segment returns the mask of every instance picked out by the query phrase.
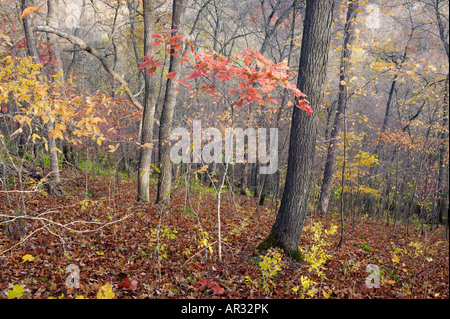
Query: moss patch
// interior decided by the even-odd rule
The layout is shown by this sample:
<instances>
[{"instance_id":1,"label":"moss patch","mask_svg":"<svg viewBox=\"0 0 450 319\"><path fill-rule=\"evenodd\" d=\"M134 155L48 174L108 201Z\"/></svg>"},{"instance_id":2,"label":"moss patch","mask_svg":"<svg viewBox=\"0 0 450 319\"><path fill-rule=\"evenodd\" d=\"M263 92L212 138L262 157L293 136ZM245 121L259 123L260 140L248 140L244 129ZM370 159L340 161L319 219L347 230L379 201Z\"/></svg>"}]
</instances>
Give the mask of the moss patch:
<instances>
[{"instance_id":1,"label":"moss patch","mask_svg":"<svg viewBox=\"0 0 450 319\"><path fill-rule=\"evenodd\" d=\"M299 262L303 262L303 258L299 250L298 249L294 251L285 248L284 246L277 236L273 235L269 235L263 242L259 244L256 248L260 253L271 248L277 247L283 249L286 255L290 257Z\"/></svg>"}]
</instances>

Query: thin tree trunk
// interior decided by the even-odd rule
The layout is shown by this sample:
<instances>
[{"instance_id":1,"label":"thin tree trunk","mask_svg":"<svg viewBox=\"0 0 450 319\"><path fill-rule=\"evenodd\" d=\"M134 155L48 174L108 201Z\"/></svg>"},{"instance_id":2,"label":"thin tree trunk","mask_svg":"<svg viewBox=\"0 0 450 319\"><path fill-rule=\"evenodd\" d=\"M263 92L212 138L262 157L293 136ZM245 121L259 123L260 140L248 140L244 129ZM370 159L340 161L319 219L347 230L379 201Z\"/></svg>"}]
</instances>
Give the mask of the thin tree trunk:
<instances>
[{"instance_id":1,"label":"thin tree trunk","mask_svg":"<svg viewBox=\"0 0 450 319\"><path fill-rule=\"evenodd\" d=\"M57 37L53 34L47 32L47 40L49 48L48 56L53 56L53 60L50 65L50 75L61 74L64 76L63 71L62 62L60 54L60 50L57 41ZM57 29L59 25L59 21L57 13L58 0L47 0L47 25L52 28Z\"/></svg>"},{"instance_id":2,"label":"thin tree trunk","mask_svg":"<svg viewBox=\"0 0 450 319\"><path fill-rule=\"evenodd\" d=\"M55 123L50 120L47 125L49 132L48 141L50 158L51 170L52 171L51 175L50 192L60 197L63 193L60 184L61 183L57 148L55 139L50 136L50 131L55 128ZM58 49L57 50L56 36L51 33L47 33L47 41L50 48L53 48L54 61L50 64L48 73L50 74L49 79L53 79L52 75L59 73L63 75L63 71ZM46 21L48 26L52 28L58 28L58 17L56 12L57 0L47 0L47 6L48 8ZM49 56L51 56L51 51L49 51Z\"/></svg>"},{"instance_id":3,"label":"thin tree trunk","mask_svg":"<svg viewBox=\"0 0 450 319\"><path fill-rule=\"evenodd\" d=\"M345 180L346 158L346 149L347 145L346 140L347 140L346 136L347 132L347 125L346 112L345 107L343 113L344 118L343 145L343 159L341 183L340 205L340 212L341 224L340 239L337 245L338 248L341 247L343 241L344 233L344 208L345 200L344 202L345 186Z\"/></svg>"},{"instance_id":4,"label":"thin tree trunk","mask_svg":"<svg viewBox=\"0 0 450 319\"><path fill-rule=\"evenodd\" d=\"M241 181L240 194L242 195L246 195L246 190L248 183L248 173L249 167L248 163L244 163L243 166L243 171Z\"/></svg>"},{"instance_id":5,"label":"thin tree trunk","mask_svg":"<svg viewBox=\"0 0 450 319\"><path fill-rule=\"evenodd\" d=\"M155 89L154 77L145 74L144 78L145 82L144 105L143 116L141 122L141 145L139 155L138 184L138 200L143 201L150 201L149 184L149 173L151 166L153 135L153 127L156 101L155 97L156 87ZM152 46L154 41L152 36L155 32L155 25L154 0L143 0L144 24L144 56L150 57L153 56L154 51Z\"/></svg>"},{"instance_id":6,"label":"thin tree trunk","mask_svg":"<svg viewBox=\"0 0 450 319\"><path fill-rule=\"evenodd\" d=\"M136 11L135 4L135 0L127 0L127 5L129 13L130 27L131 38L133 45L133 49L137 65L141 64L140 63L139 58L138 48L136 40L135 31L135 21L136 13L132 11ZM138 88L141 89L143 81L143 76L144 72L143 70L139 70L138 75Z\"/></svg>"},{"instance_id":7,"label":"thin tree trunk","mask_svg":"<svg viewBox=\"0 0 450 319\"><path fill-rule=\"evenodd\" d=\"M293 22L295 21L295 17L296 11L297 1L294 1L290 7L283 9L278 6L272 7L272 10L268 17L264 17L264 38L260 50L261 55L264 55L268 47L271 40L277 29L288 17L292 10L294 11L294 18ZM248 161L243 164L243 173L241 181L240 195L247 195L246 189L248 188L249 181L248 183L249 173L253 178L252 171L252 167ZM252 127L255 121L254 121L256 110L255 105L250 105L249 116L249 123L248 127ZM279 13L277 20L272 24L272 19L276 16L275 13ZM262 5L261 9L264 14L264 1L262 1L261 4ZM254 195L256 196L257 191L255 186L254 191ZM246 142L246 149L248 149Z\"/></svg>"},{"instance_id":8,"label":"thin tree trunk","mask_svg":"<svg viewBox=\"0 0 450 319\"><path fill-rule=\"evenodd\" d=\"M333 0L323 0L319 1L307 0L299 69L298 88L307 95L313 111L313 115L308 115L297 107L293 107L292 125L291 126L286 183L280 208L274 224L268 237L257 248L264 249L275 246L280 247L290 256L298 260L302 260L298 247L306 215L311 185L311 180L317 133L319 108L323 98L323 85L325 81L333 13Z\"/></svg>"},{"instance_id":9,"label":"thin tree trunk","mask_svg":"<svg viewBox=\"0 0 450 319\"><path fill-rule=\"evenodd\" d=\"M445 200L446 192L444 188L444 180L445 170L449 171L448 170L448 165L446 168L444 160L446 153L449 149L448 140L448 134L445 129L448 127L449 101L449 73L447 76L445 83L444 92L443 113L441 121L442 125L440 136L440 142L438 162L437 194L438 198L437 200L438 218L438 222L443 225L444 217L444 213L446 209L445 204Z\"/></svg>"},{"instance_id":10,"label":"thin tree trunk","mask_svg":"<svg viewBox=\"0 0 450 319\"><path fill-rule=\"evenodd\" d=\"M22 21L26 40L27 44L27 52L30 57L34 57L35 58L35 62L40 63L40 61L38 51L35 44L35 39L32 30L29 18L29 16L28 16L22 19ZM23 11L28 7L27 0L21 0L21 10Z\"/></svg>"},{"instance_id":11,"label":"thin tree trunk","mask_svg":"<svg viewBox=\"0 0 450 319\"><path fill-rule=\"evenodd\" d=\"M391 109L395 91L396 91L396 86L399 79L399 74L402 69L405 65L408 55L409 47L412 41L414 35L415 27L413 19L410 13L411 30L401 58L400 60L394 60L396 66L389 93L387 102L386 103L385 114L374 153L380 159L382 149L384 146L384 140L385 134L388 128L389 121L391 113L390 110ZM371 197L366 204L366 210L369 212L373 212L374 205L375 199ZM374 165L370 172L370 176L375 177L378 173L379 165ZM375 188L374 183L374 179L370 179L369 184L370 188Z\"/></svg>"},{"instance_id":12,"label":"thin tree trunk","mask_svg":"<svg viewBox=\"0 0 450 319\"><path fill-rule=\"evenodd\" d=\"M444 161L445 156L448 149L448 142L445 142L448 137L445 128L448 127L449 105L449 72L444 85L444 90L443 113L441 122L442 124L442 130L440 136L440 140L441 144L439 149L438 178L438 198L437 202L438 218L439 223L443 224L444 213L446 209L445 204L445 196L447 192L444 189L443 183L445 170ZM448 35L448 30L446 31L443 24L441 14L439 10L440 6L440 0L434 0L433 3L436 15L436 19L438 27L440 38L448 58L450 58ZM450 216L447 216L447 226L448 224L448 220Z\"/></svg>"},{"instance_id":13,"label":"thin tree trunk","mask_svg":"<svg viewBox=\"0 0 450 319\"><path fill-rule=\"evenodd\" d=\"M171 181L172 173L172 165L170 161L170 137L172 126L173 116L177 100L178 82L181 65L178 61L180 61L180 57L174 56L175 51L171 47L171 53L169 67L169 72L176 72L174 77L167 79L166 89L160 123L159 144L159 151L160 169L161 173L158 182L158 189L156 202L161 203L168 204L170 200ZM172 26L171 30L180 30L186 7L185 0L173 0Z\"/></svg>"},{"instance_id":14,"label":"thin tree trunk","mask_svg":"<svg viewBox=\"0 0 450 319\"><path fill-rule=\"evenodd\" d=\"M77 24L73 33L74 36L78 37L80 33L80 25L82 22L84 17L86 4L86 0L83 0L81 7L80 17L75 17L79 19L79 23ZM76 48L76 44L74 44L72 50L72 58L70 63L67 68L66 73L69 78L72 73L74 65L75 67L76 61L77 52Z\"/></svg>"},{"instance_id":15,"label":"thin tree trunk","mask_svg":"<svg viewBox=\"0 0 450 319\"><path fill-rule=\"evenodd\" d=\"M327 158L323 177L323 181L317 210L321 215L325 215L328 211L328 207L334 175L337 154L339 147L339 136L342 129L343 119L347 104L347 91L348 74L352 49L350 48L354 38L354 30L355 20L357 15L358 3L357 1L352 1L348 3L347 18L344 30L345 35L340 62L339 89L338 103L332 131L331 130L330 143L327 152Z\"/></svg>"},{"instance_id":16,"label":"thin tree trunk","mask_svg":"<svg viewBox=\"0 0 450 319\"><path fill-rule=\"evenodd\" d=\"M60 189L60 176L57 153L56 144L55 140L50 136L50 132L54 127L54 123L51 119L46 125L49 132L48 141L50 162L51 166L51 180L48 185L49 187L50 193L60 196L62 193ZM25 17L23 20L23 25L27 42L28 55L34 58L36 63L41 63L39 58L39 54L35 44L35 41L31 26L29 22L29 17ZM53 27L57 20L56 15L55 17L54 3L52 0L48 0L48 4L47 23L49 27ZM22 12L28 6L26 0L21 0L21 6ZM48 36L48 41L54 40L52 37Z\"/></svg>"}]
</instances>

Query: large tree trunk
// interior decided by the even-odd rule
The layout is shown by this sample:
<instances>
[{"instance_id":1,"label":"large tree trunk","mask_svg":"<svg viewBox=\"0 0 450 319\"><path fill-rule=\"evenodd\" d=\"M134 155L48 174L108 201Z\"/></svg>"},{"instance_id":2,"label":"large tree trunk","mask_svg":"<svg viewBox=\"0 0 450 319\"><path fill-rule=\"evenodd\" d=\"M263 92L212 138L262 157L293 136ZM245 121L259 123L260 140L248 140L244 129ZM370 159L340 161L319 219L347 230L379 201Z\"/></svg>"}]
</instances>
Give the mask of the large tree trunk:
<instances>
[{"instance_id":1,"label":"large tree trunk","mask_svg":"<svg viewBox=\"0 0 450 319\"><path fill-rule=\"evenodd\" d=\"M286 182L280 208L277 217L270 233L264 242L259 245L258 249L264 249L275 246L280 247L290 256L298 260L302 260L298 247L306 214L311 184L312 169L316 143L319 109L323 96L323 86L326 76L333 11L333 0L307 0L304 25L301 54L299 69L298 88L307 95L313 111L311 116L294 106L291 127Z\"/></svg>"},{"instance_id":2,"label":"large tree trunk","mask_svg":"<svg viewBox=\"0 0 450 319\"><path fill-rule=\"evenodd\" d=\"M154 80L154 77L145 74L145 81L144 104L143 117L141 123L141 144L139 161L138 180L138 200L143 201L150 201L149 186L149 172L151 167L151 163L153 131L156 98L155 96L156 92ZM152 36L155 32L154 0L143 0L144 24L144 56L151 57L154 51L152 46L154 41Z\"/></svg>"},{"instance_id":3,"label":"large tree trunk","mask_svg":"<svg viewBox=\"0 0 450 319\"><path fill-rule=\"evenodd\" d=\"M330 143L327 150L327 156L323 178L322 186L317 211L324 216L328 212L328 207L335 170L336 158L339 147L339 136L342 129L344 112L345 112L347 101L347 88L348 76L351 54L351 46L354 36L354 23L357 15L358 3L357 1L352 1L348 3L347 17L344 32L345 35L342 50L340 65L339 87L338 104L330 138Z\"/></svg>"},{"instance_id":4,"label":"large tree trunk","mask_svg":"<svg viewBox=\"0 0 450 319\"><path fill-rule=\"evenodd\" d=\"M159 142L159 151L160 169L161 173L158 182L158 189L156 202L161 203L168 204L170 199L170 195L172 172L172 165L170 161L170 137L172 126L173 116L177 100L178 82L181 65L178 61L182 58L175 56L171 54L176 52L171 49L169 72L176 72L176 75L172 78L167 79L166 89L160 123ZM171 30L179 30L183 19L186 6L185 0L173 0L172 26Z\"/></svg>"}]
</instances>

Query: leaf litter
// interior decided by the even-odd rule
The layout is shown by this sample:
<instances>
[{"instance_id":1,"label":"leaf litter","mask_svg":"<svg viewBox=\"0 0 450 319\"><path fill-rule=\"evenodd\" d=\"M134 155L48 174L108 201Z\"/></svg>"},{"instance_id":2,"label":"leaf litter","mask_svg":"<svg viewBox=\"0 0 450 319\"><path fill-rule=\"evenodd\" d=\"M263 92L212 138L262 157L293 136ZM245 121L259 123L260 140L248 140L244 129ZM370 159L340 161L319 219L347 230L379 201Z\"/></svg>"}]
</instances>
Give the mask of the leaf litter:
<instances>
[{"instance_id":1,"label":"leaf litter","mask_svg":"<svg viewBox=\"0 0 450 319\"><path fill-rule=\"evenodd\" d=\"M319 278L310 272L307 264L295 262L282 254L282 268L271 281L270 289L264 289L261 267L262 255L254 249L269 233L275 218L275 208L269 199L257 211L255 200L244 196L226 193L221 205L223 242L222 247L223 262L219 266L217 254L217 204L214 193L201 189L191 190L188 197L183 187L179 186L172 191L171 209L162 209L154 204L137 202L135 196L136 182L122 179L120 190L113 193L103 177L90 176L89 186L95 196L85 197L82 189L73 188L71 194L62 199L38 193L24 193L28 217L43 216L52 222L43 227L41 220L27 219L21 242L8 234L6 227L0 228L0 298L108 298L126 299L157 298L197 299L202 298L281 298L285 299L310 298L355 299L390 298L413 299L449 299L449 246L444 227L432 230L427 225L423 234L418 227L410 227L408 236L404 225L397 225L395 232L383 222L362 217L355 220L354 230L349 220L346 224L343 244L338 250L339 231L327 237L329 244L326 248L330 256L323 266L323 276ZM299 246L309 250L314 243L309 225L319 221L326 228L340 223L337 219L327 219L308 214ZM380 288L368 288L365 281L369 275L365 268L370 264L378 266L380 281ZM79 267L79 284L76 288L65 285L68 275L65 271L70 264ZM314 283L309 294L301 294L301 287L306 278L313 279L308 283ZM1 211L9 211L5 198L0 197ZM156 195L156 185L152 185L151 194Z\"/></svg>"}]
</instances>

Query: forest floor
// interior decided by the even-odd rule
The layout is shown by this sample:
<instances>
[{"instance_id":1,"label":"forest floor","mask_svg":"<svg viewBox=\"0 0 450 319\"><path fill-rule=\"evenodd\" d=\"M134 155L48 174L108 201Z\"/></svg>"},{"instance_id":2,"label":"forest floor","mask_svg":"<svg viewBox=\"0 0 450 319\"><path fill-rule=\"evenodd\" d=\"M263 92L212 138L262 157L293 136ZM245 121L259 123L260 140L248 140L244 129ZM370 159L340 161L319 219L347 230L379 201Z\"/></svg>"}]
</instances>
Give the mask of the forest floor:
<instances>
[{"instance_id":1,"label":"forest floor","mask_svg":"<svg viewBox=\"0 0 450 319\"><path fill-rule=\"evenodd\" d=\"M10 224L10 234L4 224L0 229L0 299L6 298L16 284L24 288L18 295L26 299L52 298L96 298L99 288L109 284L116 298L196 298L226 298L235 299L258 298L278 298L283 299L306 298L358 299L367 298L404 298L408 299L449 298L449 245L445 227L431 229L427 224L424 234L417 225L411 224L407 236L406 225L397 224L395 231L383 221L360 217L355 220L354 229L350 218L346 220L343 245L339 248L335 248L340 236L339 229L333 234L313 232L321 225L328 230L334 225L341 225L338 217L325 219L315 216L307 216L300 246L310 252L310 262L299 263L275 252L268 253L265 260L254 248L268 235L275 218L272 201L267 201L257 212L255 199L227 193L221 195L221 250L222 264L218 263L217 200L214 191L205 187L196 187L187 194L182 184L172 191L171 210L162 210L156 205L136 201L136 182L122 177L117 190L114 177L89 175L89 197L86 201L83 178L72 173L68 178L79 178L78 182L70 181L66 184L67 195L63 198L32 192L23 194L27 215L35 219ZM366 285L368 264L378 266L380 278L378 288ZM79 268L79 288L68 286L66 267L71 264ZM0 212L6 215L15 213L8 205L5 195L0 195ZM20 198L18 193L10 193L9 202L16 206ZM266 264L281 262L281 271ZM152 185L151 194L156 195L156 185Z\"/></svg>"}]
</instances>

